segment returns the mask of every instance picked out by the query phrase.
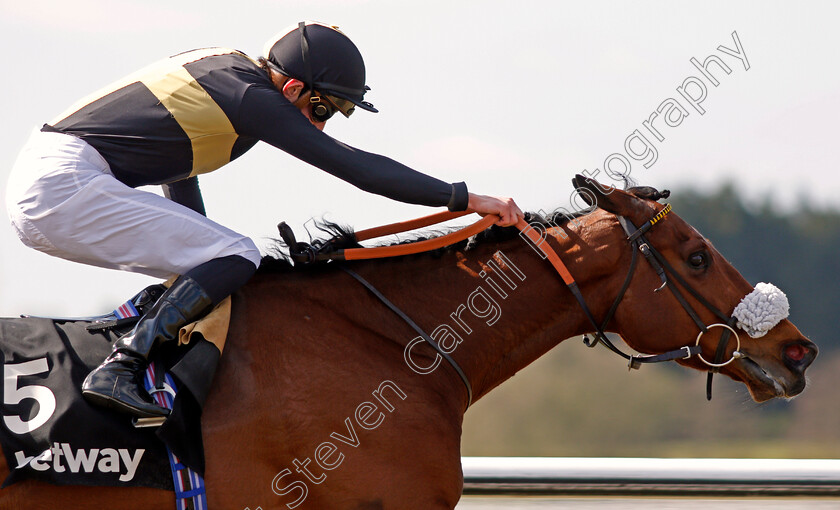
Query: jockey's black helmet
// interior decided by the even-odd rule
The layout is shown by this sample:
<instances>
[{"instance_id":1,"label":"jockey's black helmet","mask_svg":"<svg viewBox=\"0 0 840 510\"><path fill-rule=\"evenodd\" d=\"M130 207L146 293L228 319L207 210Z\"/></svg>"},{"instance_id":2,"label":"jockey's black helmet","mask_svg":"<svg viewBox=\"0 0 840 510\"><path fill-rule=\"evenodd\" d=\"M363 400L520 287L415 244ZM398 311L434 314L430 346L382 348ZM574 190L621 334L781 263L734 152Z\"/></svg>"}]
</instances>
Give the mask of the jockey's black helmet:
<instances>
[{"instance_id":1,"label":"jockey's black helmet","mask_svg":"<svg viewBox=\"0 0 840 510\"><path fill-rule=\"evenodd\" d=\"M286 76L300 80L310 89L348 100L362 109L373 112L379 111L372 104L363 100L365 92L370 89L365 84L365 67L363 59L358 49L350 39L336 27L315 22L307 21L285 30L267 42L264 51L265 58Z\"/></svg>"}]
</instances>

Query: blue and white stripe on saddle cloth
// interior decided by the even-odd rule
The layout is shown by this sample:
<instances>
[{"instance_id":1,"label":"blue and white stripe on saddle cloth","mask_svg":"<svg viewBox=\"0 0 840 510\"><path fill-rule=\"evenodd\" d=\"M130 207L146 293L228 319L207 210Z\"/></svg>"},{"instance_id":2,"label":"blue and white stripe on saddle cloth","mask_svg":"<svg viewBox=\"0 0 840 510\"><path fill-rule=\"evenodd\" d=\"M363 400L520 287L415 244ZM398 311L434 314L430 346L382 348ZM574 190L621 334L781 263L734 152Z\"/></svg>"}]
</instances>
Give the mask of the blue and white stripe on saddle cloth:
<instances>
[{"instance_id":1,"label":"blue and white stripe on saddle cloth","mask_svg":"<svg viewBox=\"0 0 840 510\"><path fill-rule=\"evenodd\" d=\"M176 510L207 510L206 490L203 478L193 470L183 464L168 447L167 452L170 463L176 499ZM155 372L154 361L148 366L144 375L144 386L158 405L171 410L177 390L176 383L170 374L166 373L164 377L164 389L160 390L155 388Z\"/></svg>"},{"instance_id":2,"label":"blue and white stripe on saddle cloth","mask_svg":"<svg viewBox=\"0 0 840 510\"><path fill-rule=\"evenodd\" d=\"M182 463L174 453L167 447L167 452L170 464L176 500L176 510L208 510L205 484L202 476ZM171 409L177 392L177 384L168 372L164 374L163 389L156 389L156 379L154 362L150 362L145 372L143 382L146 389L158 405L167 409ZM114 311L114 315L119 319L138 316L140 314L130 299Z\"/></svg>"}]
</instances>

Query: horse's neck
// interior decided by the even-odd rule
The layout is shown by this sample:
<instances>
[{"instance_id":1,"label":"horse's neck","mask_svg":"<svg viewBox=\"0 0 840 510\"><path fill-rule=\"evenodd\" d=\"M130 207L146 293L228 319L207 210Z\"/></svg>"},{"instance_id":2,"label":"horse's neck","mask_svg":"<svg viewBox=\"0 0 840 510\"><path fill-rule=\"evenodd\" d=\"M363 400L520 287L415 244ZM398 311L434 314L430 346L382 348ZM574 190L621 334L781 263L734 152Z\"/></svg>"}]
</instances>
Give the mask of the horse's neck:
<instances>
[{"instance_id":1,"label":"horse's neck","mask_svg":"<svg viewBox=\"0 0 840 510\"><path fill-rule=\"evenodd\" d=\"M445 251L442 256L420 255L390 260L373 260L353 263L352 267L436 340L464 370L473 387L474 401L544 354L561 341L589 329L589 324L572 295L551 265L537 254L532 245L517 235L505 241L485 241L466 251ZM320 321L352 324L371 335L369 339L356 338L346 355L364 357L366 349L384 350L380 342L389 342L405 356L394 357L395 363L406 363L419 374L434 361L434 352L418 343L411 351L406 347L417 335L406 326L395 322L393 313L350 277L339 271L327 271L313 276L305 274L268 275L254 280L246 290L249 328L265 327L255 336L306 337L305 348L312 349L322 341L326 350L334 340L329 334L319 335L319 322L313 319L319 310L332 310L340 321L330 321L327 314ZM588 275L605 273L602 253L596 253L570 229L569 238L550 241L587 295ZM259 342L250 347L267 359L280 358L290 342ZM597 292L590 287L587 298L596 318L606 309ZM459 395L460 382L452 370L437 367L438 373L447 373L452 378L453 396ZM591 285L598 285L611 286L601 278Z\"/></svg>"},{"instance_id":2,"label":"horse's neck","mask_svg":"<svg viewBox=\"0 0 840 510\"><path fill-rule=\"evenodd\" d=\"M521 237L498 243L487 242L466 252L450 253L439 259L418 257L416 264L382 264L382 272L394 272L393 279L402 282L402 289L411 289L408 297L400 296L399 301L407 306L406 312L435 337L445 350L455 347L450 354L464 370L473 387L474 399L479 398L551 349L561 341L584 331L588 324L577 303L553 267L539 256L530 244ZM568 238L551 240L574 276L584 275L587 271L587 258L573 248L581 244L579 239ZM392 294L398 292L395 288L387 290Z\"/></svg>"}]
</instances>

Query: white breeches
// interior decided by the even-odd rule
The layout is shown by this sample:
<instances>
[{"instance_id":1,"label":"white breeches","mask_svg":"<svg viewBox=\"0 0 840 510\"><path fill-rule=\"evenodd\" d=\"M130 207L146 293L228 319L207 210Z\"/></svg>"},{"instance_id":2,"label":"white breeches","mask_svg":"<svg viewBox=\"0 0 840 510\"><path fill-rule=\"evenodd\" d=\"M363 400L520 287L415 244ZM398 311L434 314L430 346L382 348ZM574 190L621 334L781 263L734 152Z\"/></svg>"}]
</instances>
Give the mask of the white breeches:
<instances>
[{"instance_id":1,"label":"white breeches","mask_svg":"<svg viewBox=\"0 0 840 510\"><path fill-rule=\"evenodd\" d=\"M238 254L259 266L260 253L252 240L212 221L188 208L155 194L128 187L113 176L107 163L97 151L83 140L66 134L36 131L21 152L11 173L7 189L6 204L11 222L21 240L28 246L51 255L86 264L141 273L160 278L183 274L208 260Z\"/></svg>"}]
</instances>

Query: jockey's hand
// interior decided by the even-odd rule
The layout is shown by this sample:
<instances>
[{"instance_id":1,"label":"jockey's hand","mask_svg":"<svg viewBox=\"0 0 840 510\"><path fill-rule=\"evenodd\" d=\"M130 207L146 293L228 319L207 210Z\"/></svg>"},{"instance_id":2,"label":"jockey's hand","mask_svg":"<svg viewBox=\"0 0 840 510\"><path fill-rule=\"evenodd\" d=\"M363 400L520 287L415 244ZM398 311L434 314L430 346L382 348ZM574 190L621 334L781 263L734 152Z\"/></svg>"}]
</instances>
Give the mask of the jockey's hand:
<instances>
[{"instance_id":1,"label":"jockey's hand","mask_svg":"<svg viewBox=\"0 0 840 510\"><path fill-rule=\"evenodd\" d=\"M473 193L469 193L468 209L481 215L494 214L499 216L499 220L495 224L502 226L512 226L518 223L524 216L523 212L515 203L513 199L508 197L495 197L483 195L478 195Z\"/></svg>"}]
</instances>

